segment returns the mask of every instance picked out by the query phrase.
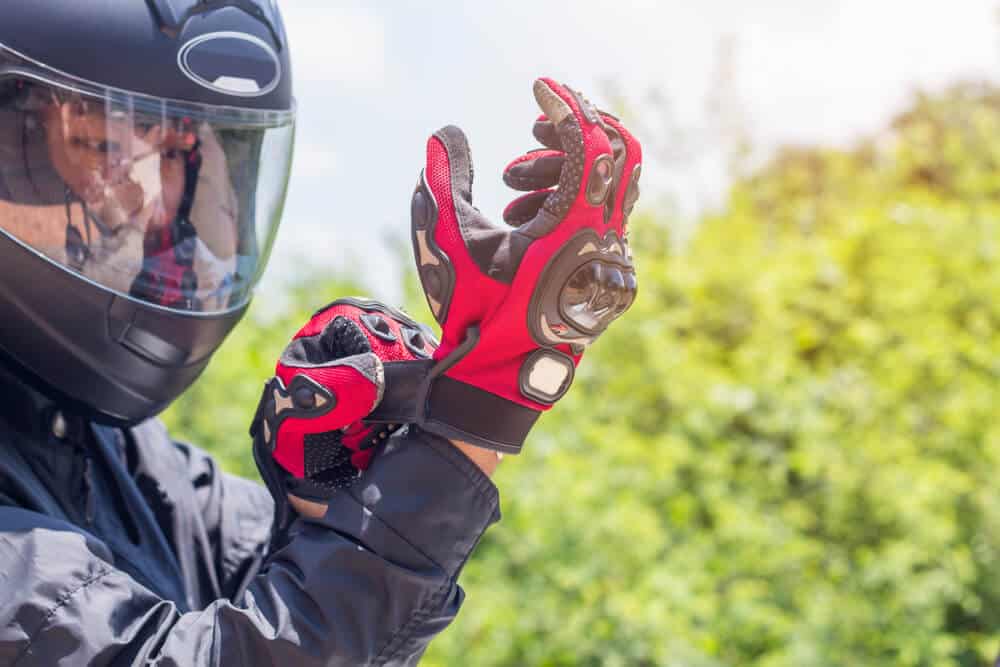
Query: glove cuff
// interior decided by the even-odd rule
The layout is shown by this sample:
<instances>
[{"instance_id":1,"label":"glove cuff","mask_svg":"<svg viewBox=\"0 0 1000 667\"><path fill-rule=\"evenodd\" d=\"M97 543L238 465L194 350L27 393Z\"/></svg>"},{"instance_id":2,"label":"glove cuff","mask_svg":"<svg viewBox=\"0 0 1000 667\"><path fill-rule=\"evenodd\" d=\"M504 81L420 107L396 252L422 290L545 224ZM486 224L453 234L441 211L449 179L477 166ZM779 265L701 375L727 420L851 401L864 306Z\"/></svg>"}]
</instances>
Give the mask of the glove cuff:
<instances>
[{"instance_id":1,"label":"glove cuff","mask_svg":"<svg viewBox=\"0 0 1000 667\"><path fill-rule=\"evenodd\" d=\"M473 445L512 454L519 453L528 434L541 413L466 383L441 375L431 378L434 365L433 359L420 361L390 362L385 363L386 391L383 400L364 421L371 423L416 423L426 431L445 438L463 441ZM420 401L422 396L427 397L421 406Z\"/></svg>"},{"instance_id":2,"label":"glove cuff","mask_svg":"<svg viewBox=\"0 0 1000 667\"><path fill-rule=\"evenodd\" d=\"M384 366L386 391L381 402L364 420L369 423L415 423L428 432L449 439L462 441L472 445L511 454L520 454L523 443L541 412L443 374L476 345L479 336L478 327L472 327L465 341L444 360L416 360L401 362L386 362Z\"/></svg>"},{"instance_id":3,"label":"glove cuff","mask_svg":"<svg viewBox=\"0 0 1000 667\"><path fill-rule=\"evenodd\" d=\"M537 411L460 381L442 375L434 380L427 395L424 418L420 424L424 430L454 440L460 440L472 445L512 454L520 453L524 441L541 413Z\"/></svg>"}]
</instances>

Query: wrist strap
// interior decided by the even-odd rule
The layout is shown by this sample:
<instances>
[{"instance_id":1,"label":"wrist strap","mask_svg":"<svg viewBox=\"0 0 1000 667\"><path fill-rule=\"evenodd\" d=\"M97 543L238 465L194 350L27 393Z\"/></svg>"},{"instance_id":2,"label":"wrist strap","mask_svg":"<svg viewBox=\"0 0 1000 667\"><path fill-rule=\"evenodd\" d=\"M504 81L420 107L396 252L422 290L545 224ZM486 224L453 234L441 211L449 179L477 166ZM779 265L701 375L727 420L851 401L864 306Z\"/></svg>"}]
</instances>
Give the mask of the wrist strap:
<instances>
[{"instance_id":1,"label":"wrist strap","mask_svg":"<svg viewBox=\"0 0 1000 667\"><path fill-rule=\"evenodd\" d=\"M384 363L385 389L382 401L364 421L383 423L415 423L427 431L446 438L463 441L469 444L511 454L519 453L528 434L541 412L513 402L469 384L448 377L443 373L471 350L478 341L478 327L471 327L464 343L443 360L421 360Z\"/></svg>"},{"instance_id":2,"label":"wrist strap","mask_svg":"<svg viewBox=\"0 0 1000 667\"><path fill-rule=\"evenodd\" d=\"M417 408L423 385L429 381L430 374L436 362L432 359L383 363L385 381L382 399L372 412L363 421L374 423L404 424L420 422L422 411Z\"/></svg>"},{"instance_id":3,"label":"wrist strap","mask_svg":"<svg viewBox=\"0 0 1000 667\"><path fill-rule=\"evenodd\" d=\"M452 439L464 441L469 444L511 454L519 453L528 434L541 413L473 386L445 376L440 376L432 383L427 400L424 423L420 424L424 430Z\"/></svg>"}]
</instances>

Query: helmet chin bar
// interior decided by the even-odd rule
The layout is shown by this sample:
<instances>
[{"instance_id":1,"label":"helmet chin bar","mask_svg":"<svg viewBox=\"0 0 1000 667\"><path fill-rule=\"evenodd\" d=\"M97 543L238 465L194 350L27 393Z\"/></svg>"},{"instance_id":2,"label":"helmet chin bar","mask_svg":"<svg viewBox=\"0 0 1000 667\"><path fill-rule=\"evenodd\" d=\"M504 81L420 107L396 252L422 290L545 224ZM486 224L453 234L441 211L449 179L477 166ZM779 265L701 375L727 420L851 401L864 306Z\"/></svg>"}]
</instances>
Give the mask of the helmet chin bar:
<instances>
[{"instance_id":1,"label":"helmet chin bar","mask_svg":"<svg viewBox=\"0 0 1000 667\"><path fill-rule=\"evenodd\" d=\"M17 373L29 375L45 392L61 402L68 398L74 410L103 423L131 426L160 412L198 378L212 355L246 311L246 306L220 314L184 313L141 302L114 293L93 282L82 280L71 270L53 262L0 233L0 338L5 355L18 363Z\"/></svg>"},{"instance_id":2,"label":"helmet chin bar","mask_svg":"<svg viewBox=\"0 0 1000 667\"><path fill-rule=\"evenodd\" d=\"M529 326L535 341L544 346L568 344L578 347L589 345L616 319L622 315L633 303L637 290L636 277L627 240L619 238L614 230L609 230L603 238L590 228L577 234L549 263L545 269L536 289L529 314Z\"/></svg>"}]
</instances>

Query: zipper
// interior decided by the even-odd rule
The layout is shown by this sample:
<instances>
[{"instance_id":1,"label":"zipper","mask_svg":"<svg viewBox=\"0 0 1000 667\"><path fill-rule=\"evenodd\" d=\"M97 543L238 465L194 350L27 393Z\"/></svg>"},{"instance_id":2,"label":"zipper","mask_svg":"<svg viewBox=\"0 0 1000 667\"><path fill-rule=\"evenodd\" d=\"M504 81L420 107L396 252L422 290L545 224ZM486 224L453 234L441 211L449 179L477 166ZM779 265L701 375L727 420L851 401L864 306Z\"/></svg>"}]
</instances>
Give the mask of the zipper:
<instances>
[{"instance_id":1,"label":"zipper","mask_svg":"<svg viewBox=\"0 0 1000 667\"><path fill-rule=\"evenodd\" d=\"M84 487L85 519L87 525L91 526L95 520L96 510L96 500L94 490L94 481L93 460L89 454L84 454L84 477L83 475Z\"/></svg>"}]
</instances>

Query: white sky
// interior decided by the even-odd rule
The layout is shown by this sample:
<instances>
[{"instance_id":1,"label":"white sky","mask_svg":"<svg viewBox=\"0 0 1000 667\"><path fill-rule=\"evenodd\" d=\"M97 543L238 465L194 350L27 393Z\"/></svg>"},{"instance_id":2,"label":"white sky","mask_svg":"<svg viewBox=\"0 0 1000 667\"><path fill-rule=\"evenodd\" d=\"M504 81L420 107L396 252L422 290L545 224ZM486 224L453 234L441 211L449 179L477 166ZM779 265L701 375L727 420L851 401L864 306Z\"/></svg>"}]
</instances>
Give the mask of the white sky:
<instances>
[{"instance_id":1,"label":"white sky","mask_svg":"<svg viewBox=\"0 0 1000 667\"><path fill-rule=\"evenodd\" d=\"M443 124L455 123L467 131L477 168L477 201L486 214L497 215L511 195L498 178L504 164L532 144L530 128L536 112L531 94L532 79L543 74L567 82L602 104L602 81L612 80L624 87L633 109L642 112L646 91L657 87L669 101L676 120L700 143L690 161L667 164L648 154L644 170L644 202L651 191L671 191L689 213L716 199L726 183L723 162L713 151L717 126L706 120L706 97L718 75L720 43L732 44L738 114L759 149L786 143L842 143L881 127L917 88L936 88L959 78L1000 78L999 0L953 0L949 2L886 0L713 0L690 1L606 0L475 2L345 2L326 0L285 0L281 3L290 36L300 119L296 161L285 219L266 282L273 285L306 262L337 268L352 266L363 270L374 294L392 298L400 261L385 243L388 238L407 239L409 199L422 163L425 138ZM660 121L656 113L641 115L648 124Z\"/></svg>"}]
</instances>

